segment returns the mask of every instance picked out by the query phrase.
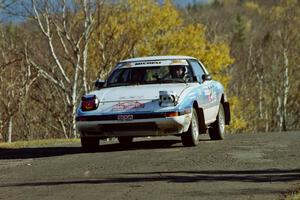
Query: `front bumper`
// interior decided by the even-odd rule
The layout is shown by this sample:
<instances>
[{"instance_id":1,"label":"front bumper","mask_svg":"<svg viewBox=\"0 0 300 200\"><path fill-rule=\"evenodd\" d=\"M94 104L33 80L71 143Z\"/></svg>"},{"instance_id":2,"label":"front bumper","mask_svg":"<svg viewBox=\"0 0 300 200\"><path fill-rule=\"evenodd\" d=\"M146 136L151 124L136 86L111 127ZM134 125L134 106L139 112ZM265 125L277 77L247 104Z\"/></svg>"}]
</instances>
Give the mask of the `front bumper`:
<instances>
[{"instance_id":1,"label":"front bumper","mask_svg":"<svg viewBox=\"0 0 300 200\"><path fill-rule=\"evenodd\" d=\"M76 121L77 128L80 133L82 137L107 137L130 136L136 137L149 136L153 136L174 135L179 134L188 130L190 124L191 118L191 113L182 113L178 116L170 117L166 117L158 114L154 115L133 115L133 120L118 120L118 115L109 115L87 116L77 117Z\"/></svg>"}]
</instances>

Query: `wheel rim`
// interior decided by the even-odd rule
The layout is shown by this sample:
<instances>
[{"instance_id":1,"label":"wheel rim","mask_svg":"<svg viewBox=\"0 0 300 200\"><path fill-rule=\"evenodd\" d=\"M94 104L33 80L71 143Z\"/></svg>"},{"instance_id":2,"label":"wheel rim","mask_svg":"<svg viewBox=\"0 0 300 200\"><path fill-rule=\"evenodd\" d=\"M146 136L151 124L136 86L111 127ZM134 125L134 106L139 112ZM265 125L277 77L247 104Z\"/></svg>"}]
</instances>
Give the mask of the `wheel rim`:
<instances>
[{"instance_id":1,"label":"wheel rim","mask_svg":"<svg viewBox=\"0 0 300 200\"><path fill-rule=\"evenodd\" d=\"M192 131L193 137L196 141L198 139L199 131L199 129L197 119L193 113L192 122Z\"/></svg>"},{"instance_id":2,"label":"wheel rim","mask_svg":"<svg viewBox=\"0 0 300 200\"><path fill-rule=\"evenodd\" d=\"M220 108L219 115L219 120L218 118L219 123L220 133L223 135L225 131L225 119L224 112L222 108Z\"/></svg>"}]
</instances>

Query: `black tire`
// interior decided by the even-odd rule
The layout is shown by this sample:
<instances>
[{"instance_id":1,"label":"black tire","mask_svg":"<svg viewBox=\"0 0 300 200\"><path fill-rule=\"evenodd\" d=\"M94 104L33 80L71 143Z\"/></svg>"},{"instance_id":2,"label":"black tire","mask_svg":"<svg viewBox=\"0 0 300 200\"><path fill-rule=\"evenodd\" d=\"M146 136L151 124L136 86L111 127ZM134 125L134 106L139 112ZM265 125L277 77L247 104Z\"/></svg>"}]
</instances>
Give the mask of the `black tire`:
<instances>
[{"instance_id":1,"label":"black tire","mask_svg":"<svg viewBox=\"0 0 300 200\"><path fill-rule=\"evenodd\" d=\"M124 136L122 137L118 137L118 139L119 143L123 146L130 146L131 145L133 141L133 137L128 136Z\"/></svg>"},{"instance_id":2,"label":"black tire","mask_svg":"<svg viewBox=\"0 0 300 200\"><path fill-rule=\"evenodd\" d=\"M99 145L99 138L91 137L81 137L81 145L84 150L91 150L96 149Z\"/></svg>"},{"instance_id":3,"label":"black tire","mask_svg":"<svg viewBox=\"0 0 300 200\"><path fill-rule=\"evenodd\" d=\"M221 102L219 108L219 109L216 121L212 124L211 123L211 128L209 128L209 135L212 140L223 140L225 137L225 115L224 108Z\"/></svg>"},{"instance_id":4,"label":"black tire","mask_svg":"<svg viewBox=\"0 0 300 200\"><path fill-rule=\"evenodd\" d=\"M182 144L187 147L192 146L197 146L199 142L199 125L197 113L194 107L192 110L192 117L188 131L184 133L183 132L181 136Z\"/></svg>"}]
</instances>

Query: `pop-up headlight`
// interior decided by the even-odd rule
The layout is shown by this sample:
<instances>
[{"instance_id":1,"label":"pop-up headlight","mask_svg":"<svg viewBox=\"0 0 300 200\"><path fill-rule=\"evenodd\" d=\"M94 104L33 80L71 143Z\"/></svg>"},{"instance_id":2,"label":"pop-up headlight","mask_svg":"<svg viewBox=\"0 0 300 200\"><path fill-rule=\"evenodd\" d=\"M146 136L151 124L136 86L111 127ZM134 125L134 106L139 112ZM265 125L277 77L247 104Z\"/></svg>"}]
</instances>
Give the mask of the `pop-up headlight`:
<instances>
[{"instance_id":1,"label":"pop-up headlight","mask_svg":"<svg viewBox=\"0 0 300 200\"><path fill-rule=\"evenodd\" d=\"M164 91L159 91L160 106L165 107L171 106L175 106L177 103L177 96L174 92Z\"/></svg>"}]
</instances>

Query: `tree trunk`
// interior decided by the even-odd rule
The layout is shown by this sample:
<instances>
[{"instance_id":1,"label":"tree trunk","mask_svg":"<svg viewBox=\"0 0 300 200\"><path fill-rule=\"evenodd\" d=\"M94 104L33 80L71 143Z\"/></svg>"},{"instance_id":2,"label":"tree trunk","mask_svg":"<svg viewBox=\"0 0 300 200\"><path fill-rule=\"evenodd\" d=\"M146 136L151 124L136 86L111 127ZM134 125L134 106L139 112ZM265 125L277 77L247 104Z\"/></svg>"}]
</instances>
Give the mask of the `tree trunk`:
<instances>
[{"instance_id":1,"label":"tree trunk","mask_svg":"<svg viewBox=\"0 0 300 200\"><path fill-rule=\"evenodd\" d=\"M262 77L258 75L259 79L258 81L259 85L259 117L261 121L263 118L263 82L262 78L263 79Z\"/></svg>"},{"instance_id":2,"label":"tree trunk","mask_svg":"<svg viewBox=\"0 0 300 200\"><path fill-rule=\"evenodd\" d=\"M2 134L3 128L3 122L0 117L0 141L2 141L4 139ZM1 114L0 112L0 116L1 118Z\"/></svg>"},{"instance_id":3,"label":"tree trunk","mask_svg":"<svg viewBox=\"0 0 300 200\"><path fill-rule=\"evenodd\" d=\"M265 113L265 132L269 132L269 123L268 110L266 110Z\"/></svg>"},{"instance_id":4,"label":"tree trunk","mask_svg":"<svg viewBox=\"0 0 300 200\"><path fill-rule=\"evenodd\" d=\"M287 117L287 104L289 89L289 70L288 66L289 62L287 55L287 50L285 50L284 53L284 65L285 69L284 74L284 82L283 86L284 86L283 100L282 104L283 103L282 113L283 117L282 126L282 131L287 131L286 119Z\"/></svg>"},{"instance_id":5,"label":"tree trunk","mask_svg":"<svg viewBox=\"0 0 300 200\"><path fill-rule=\"evenodd\" d=\"M76 109L77 109L76 105L78 96L77 91L77 85L78 81L79 71L80 65L79 67L80 60L81 56L80 58L79 52L77 52L77 64L75 68L75 72L74 77L72 91L72 105L71 103L72 111L72 133L74 138L77 138L76 123Z\"/></svg>"},{"instance_id":6,"label":"tree trunk","mask_svg":"<svg viewBox=\"0 0 300 200\"><path fill-rule=\"evenodd\" d=\"M8 132L8 137L7 142L10 143L12 142L12 135L13 121L13 116L9 116Z\"/></svg>"},{"instance_id":7,"label":"tree trunk","mask_svg":"<svg viewBox=\"0 0 300 200\"><path fill-rule=\"evenodd\" d=\"M60 123L61 127L62 127L65 138L67 139L70 137L68 137L66 128L64 124L64 122L60 117L58 120Z\"/></svg>"},{"instance_id":8,"label":"tree trunk","mask_svg":"<svg viewBox=\"0 0 300 200\"><path fill-rule=\"evenodd\" d=\"M77 138L76 123L76 105L74 105L76 104L72 105L72 133L74 138Z\"/></svg>"},{"instance_id":9,"label":"tree trunk","mask_svg":"<svg viewBox=\"0 0 300 200\"><path fill-rule=\"evenodd\" d=\"M86 43L84 48L83 55L83 67L82 65L83 71L83 75L82 80L83 78L83 83L84 93L86 94L88 91L87 76L86 69L87 71L86 67L87 69L87 60L88 54L87 56L88 52L88 43Z\"/></svg>"},{"instance_id":10,"label":"tree trunk","mask_svg":"<svg viewBox=\"0 0 300 200\"><path fill-rule=\"evenodd\" d=\"M282 131L287 131L286 119L287 117L287 104L289 89L289 67L288 69L289 61L287 55L287 49L284 49L283 54L284 67L283 82L282 86L283 86L282 90L279 92L278 101L277 114L279 117L279 130Z\"/></svg>"},{"instance_id":11,"label":"tree trunk","mask_svg":"<svg viewBox=\"0 0 300 200\"><path fill-rule=\"evenodd\" d=\"M283 118L282 113L282 99L280 94L279 92L279 96L277 98L277 104L276 115L278 116L279 122L278 120L279 131L282 131Z\"/></svg>"}]
</instances>

